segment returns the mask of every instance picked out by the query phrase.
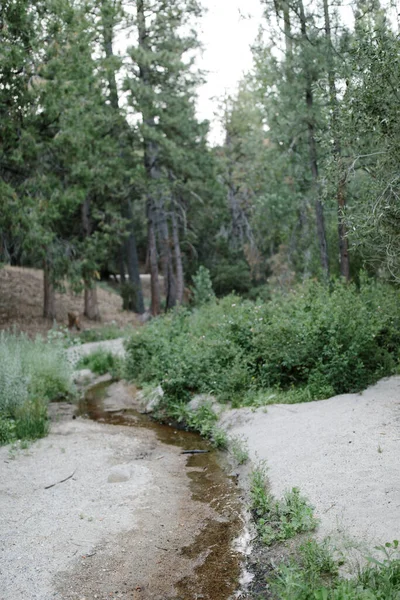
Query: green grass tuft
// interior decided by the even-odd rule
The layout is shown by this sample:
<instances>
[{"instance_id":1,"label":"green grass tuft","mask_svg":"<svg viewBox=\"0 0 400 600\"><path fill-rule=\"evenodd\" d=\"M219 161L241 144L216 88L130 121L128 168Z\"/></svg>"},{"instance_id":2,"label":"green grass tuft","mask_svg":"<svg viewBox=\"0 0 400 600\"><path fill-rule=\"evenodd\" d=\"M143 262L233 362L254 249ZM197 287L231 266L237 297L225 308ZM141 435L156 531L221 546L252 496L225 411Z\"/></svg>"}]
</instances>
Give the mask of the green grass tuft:
<instances>
[{"instance_id":1,"label":"green grass tuft","mask_svg":"<svg viewBox=\"0 0 400 600\"><path fill-rule=\"evenodd\" d=\"M83 356L78 362L76 366L77 369L82 369L86 368L99 375L103 375L109 373L116 379L121 373L123 360L121 358L116 356L111 352L100 348L87 355Z\"/></svg>"},{"instance_id":2,"label":"green grass tuft","mask_svg":"<svg viewBox=\"0 0 400 600\"><path fill-rule=\"evenodd\" d=\"M293 488L285 494L283 499L278 501L268 492L266 480L265 469L260 468L253 471L251 481L251 509L259 538L263 543L267 545L293 538L298 534L315 530L318 523L313 514L313 509L308 503L306 499L300 495L298 488Z\"/></svg>"},{"instance_id":3,"label":"green grass tuft","mask_svg":"<svg viewBox=\"0 0 400 600\"><path fill-rule=\"evenodd\" d=\"M3 331L0 335L0 445L10 443L17 439L34 439L45 436L48 430L47 405L49 401L72 395L74 391L71 368L68 362L65 350L61 341L48 342L39 337L34 340L30 340L22 334L15 334Z\"/></svg>"}]
</instances>

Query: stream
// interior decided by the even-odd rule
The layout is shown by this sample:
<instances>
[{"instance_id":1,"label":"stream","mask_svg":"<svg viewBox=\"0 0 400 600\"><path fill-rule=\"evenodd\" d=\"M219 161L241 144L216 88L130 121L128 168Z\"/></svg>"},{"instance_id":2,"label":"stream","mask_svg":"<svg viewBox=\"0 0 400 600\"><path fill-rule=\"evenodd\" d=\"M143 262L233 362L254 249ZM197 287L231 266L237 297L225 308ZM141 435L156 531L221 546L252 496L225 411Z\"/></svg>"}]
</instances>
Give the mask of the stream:
<instances>
[{"instance_id":1,"label":"stream","mask_svg":"<svg viewBox=\"0 0 400 600\"><path fill-rule=\"evenodd\" d=\"M233 597L237 597L243 556L239 550L238 541L243 531L242 505L238 486L234 476L229 476L223 466L223 455L197 434L176 428L167 424L162 424L132 408L109 405L108 400L111 383L101 383L89 389L79 407L79 414L98 422L114 425L149 429L155 433L159 441L164 444L181 448L182 452L193 450L207 451L205 453L187 454L186 471L189 479L192 501L206 503L217 513L216 518L207 520L192 544L181 548L181 556L192 559L195 564L192 575L181 579L175 587L177 594L174 600L192 600L196 598L208 600L227 600Z\"/></svg>"}]
</instances>

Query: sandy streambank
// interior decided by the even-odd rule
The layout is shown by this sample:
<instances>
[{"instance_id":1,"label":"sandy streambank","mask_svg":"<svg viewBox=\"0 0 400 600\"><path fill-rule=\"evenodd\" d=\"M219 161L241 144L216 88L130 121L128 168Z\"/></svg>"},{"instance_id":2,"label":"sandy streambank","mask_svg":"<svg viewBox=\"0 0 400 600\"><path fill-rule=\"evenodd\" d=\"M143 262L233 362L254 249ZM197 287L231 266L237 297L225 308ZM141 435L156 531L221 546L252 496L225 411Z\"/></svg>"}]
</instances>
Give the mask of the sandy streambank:
<instances>
[{"instance_id":1,"label":"sandy streambank","mask_svg":"<svg viewBox=\"0 0 400 600\"><path fill-rule=\"evenodd\" d=\"M330 536L341 544L347 541L370 549L377 545L400 538L400 377L393 377L381 381L361 394L347 394L322 401L293 405L275 405L257 409L239 409L225 412L222 416L222 424L230 433L247 438L252 460L256 463L266 459L271 490L279 498L286 490L296 486L309 498L320 521L319 533L321 537Z\"/></svg>"},{"instance_id":2,"label":"sandy streambank","mask_svg":"<svg viewBox=\"0 0 400 600\"><path fill-rule=\"evenodd\" d=\"M72 420L72 407L56 405L57 418L48 437L13 455L7 447L0 448L0 600L101 599L121 598L164 599L171 596L174 584L193 571L193 560L181 555L181 548L192 543L207 519L215 517L207 504L193 501L185 467L187 458L180 454L181 448L160 443L152 431L96 423L83 419ZM74 474L69 479L52 487L45 488Z\"/></svg>"}]
</instances>

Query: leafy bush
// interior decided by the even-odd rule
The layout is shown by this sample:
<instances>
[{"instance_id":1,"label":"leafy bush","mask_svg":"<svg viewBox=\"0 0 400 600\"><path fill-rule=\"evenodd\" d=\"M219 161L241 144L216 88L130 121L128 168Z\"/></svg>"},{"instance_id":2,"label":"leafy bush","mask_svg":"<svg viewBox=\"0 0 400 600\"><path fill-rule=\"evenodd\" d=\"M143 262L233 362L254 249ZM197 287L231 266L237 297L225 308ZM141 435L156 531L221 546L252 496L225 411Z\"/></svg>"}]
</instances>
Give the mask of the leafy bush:
<instances>
[{"instance_id":1,"label":"leafy bush","mask_svg":"<svg viewBox=\"0 0 400 600\"><path fill-rule=\"evenodd\" d=\"M82 357L75 368L87 368L97 374L102 375L109 373L114 376L116 376L120 369L121 359L117 357L110 352L103 349L98 349L87 355Z\"/></svg>"},{"instance_id":2,"label":"leafy bush","mask_svg":"<svg viewBox=\"0 0 400 600\"><path fill-rule=\"evenodd\" d=\"M213 269L212 276L212 280L215 291L218 296L223 296L234 292L240 294L246 294L250 291L252 283L251 274L249 266L245 259L239 256L235 258L231 257L230 259L220 259Z\"/></svg>"},{"instance_id":3,"label":"leafy bush","mask_svg":"<svg viewBox=\"0 0 400 600\"><path fill-rule=\"evenodd\" d=\"M288 295L278 294L269 303L256 303L233 296L207 304L190 312L184 309L154 320L134 334L127 344L126 376L140 383L161 384L168 398L176 402L187 401L192 393L212 393L222 399L244 404L265 394L294 402L306 401L359 390L396 370L400 351L400 313L399 292L390 286L364 280L359 288L338 282L329 287L315 282L309 282Z\"/></svg>"},{"instance_id":4,"label":"leafy bush","mask_svg":"<svg viewBox=\"0 0 400 600\"><path fill-rule=\"evenodd\" d=\"M71 371L62 342L47 343L41 337L33 341L24 336L3 332L0 335L0 444L8 443L14 439L34 439L46 434L48 425L47 420L47 403L51 400L69 395L73 392L72 377Z\"/></svg>"},{"instance_id":5,"label":"leafy bush","mask_svg":"<svg viewBox=\"0 0 400 600\"><path fill-rule=\"evenodd\" d=\"M298 533L313 531L317 525L317 521L313 515L313 509L308 503L306 499L301 496L299 490L295 488L285 494L284 498L278 501L267 491L265 473L264 468L254 470L252 475L250 492L252 501L251 508L257 531L259 538L264 544L268 545L295 537Z\"/></svg>"},{"instance_id":6,"label":"leafy bush","mask_svg":"<svg viewBox=\"0 0 400 600\"><path fill-rule=\"evenodd\" d=\"M206 404L195 410L189 410L185 404L170 404L165 407L169 417L175 418L178 422L183 424L189 430L197 432L202 436L210 440L213 446L220 449L226 449L228 442L227 433L216 425L218 418L211 406Z\"/></svg>"},{"instance_id":7,"label":"leafy bush","mask_svg":"<svg viewBox=\"0 0 400 600\"><path fill-rule=\"evenodd\" d=\"M110 323L97 328L89 329L82 330L79 334L79 340L83 343L93 342L105 340L110 340L120 338L125 336L128 329L128 333L133 333L133 328L129 325L124 327L123 329L115 323Z\"/></svg>"},{"instance_id":8,"label":"leafy bush","mask_svg":"<svg viewBox=\"0 0 400 600\"><path fill-rule=\"evenodd\" d=\"M215 299L215 295L213 289L209 270L203 266L200 266L193 278L194 285L193 290L193 302L196 306L200 306Z\"/></svg>"}]
</instances>

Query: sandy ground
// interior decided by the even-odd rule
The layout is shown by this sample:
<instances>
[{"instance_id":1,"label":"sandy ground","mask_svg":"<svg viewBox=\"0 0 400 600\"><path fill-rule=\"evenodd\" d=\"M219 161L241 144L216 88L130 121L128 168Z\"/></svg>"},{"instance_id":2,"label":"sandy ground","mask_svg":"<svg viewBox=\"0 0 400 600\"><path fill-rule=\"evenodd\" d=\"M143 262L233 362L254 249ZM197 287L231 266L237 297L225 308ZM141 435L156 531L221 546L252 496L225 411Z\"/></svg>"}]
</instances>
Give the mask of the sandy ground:
<instances>
[{"instance_id":1,"label":"sandy ground","mask_svg":"<svg viewBox=\"0 0 400 600\"><path fill-rule=\"evenodd\" d=\"M222 418L223 425L233 434L247 438L252 460L256 463L265 459L272 493L278 497L296 485L315 507L315 512L320 521L318 536L323 537L330 536L339 547L356 545L362 551L400 537L400 376L381 381L361 394L347 394L323 401L292 405L274 405L264 409L239 409L225 412Z\"/></svg>"},{"instance_id":2,"label":"sandy ground","mask_svg":"<svg viewBox=\"0 0 400 600\"><path fill-rule=\"evenodd\" d=\"M209 505L192 499L186 465L186 457L180 454L181 448L160 443L152 431L97 423L80 418L73 420L70 405L52 405L54 421L48 437L31 445L28 450L10 451L10 447L0 448L0 600L82 600L141 599L164 600L172 596L174 583L193 572L194 558L181 555L181 548L191 544L208 518L215 516ZM45 488L72 475L68 480L47 489Z\"/></svg>"}]
</instances>

